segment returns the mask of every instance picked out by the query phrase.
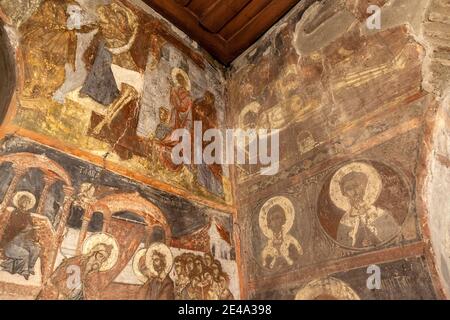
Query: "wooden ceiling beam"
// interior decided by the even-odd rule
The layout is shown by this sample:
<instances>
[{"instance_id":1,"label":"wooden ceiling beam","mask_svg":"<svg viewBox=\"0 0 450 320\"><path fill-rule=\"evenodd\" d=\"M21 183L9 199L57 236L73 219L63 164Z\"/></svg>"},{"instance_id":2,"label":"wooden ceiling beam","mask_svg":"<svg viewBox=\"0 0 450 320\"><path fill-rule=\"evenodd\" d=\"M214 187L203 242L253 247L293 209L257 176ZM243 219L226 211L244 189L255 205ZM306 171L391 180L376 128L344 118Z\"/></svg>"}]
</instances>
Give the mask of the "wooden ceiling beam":
<instances>
[{"instance_id":1,"label":"wooden ceiling beam","mask_svg":"<svg viewBox=\"0 0 450 320\"><path fill-rule=\"evenodd\" d=\"M209 31L213 33L217 33L247 6L253 0L222 0L217 2L215 6L211 7L200 19L200 23Z\"/></svg>"},{"instance_id":2,"label":"wooden ceiling beam","mask_svg":"<svg viewBox=\"0 0 450 320\"><path fill-rule=\"evenodd\" d=\"M147 4L202 46L207 51L214 57L225 65L230 63L255 42L294 6L302 0L144 0Z\"/></svg>"}]
</instances>

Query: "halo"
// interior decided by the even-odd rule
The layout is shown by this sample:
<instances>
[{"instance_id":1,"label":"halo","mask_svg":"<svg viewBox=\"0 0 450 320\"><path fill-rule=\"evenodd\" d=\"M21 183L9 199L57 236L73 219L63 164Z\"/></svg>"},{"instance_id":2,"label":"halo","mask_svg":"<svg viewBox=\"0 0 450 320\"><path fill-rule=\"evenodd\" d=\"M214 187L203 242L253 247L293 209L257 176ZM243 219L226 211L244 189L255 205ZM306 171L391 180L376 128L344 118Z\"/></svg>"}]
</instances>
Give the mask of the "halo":
<instances>
[{"instance_id":1,"label":"halo","mask_svg":"<svg viewBox=\"0 0 450 320\"><path fill-rule=\"evenodd\" d=\"M143 274L140 270L140 267L139 269L141 259L146 255L147 251L147 249L140 249L142 250L138 250L133 258L132 265L134 274L135 274L139 281L140 281L143 283L145 283L148 279L148 277Z\"/></svg>"},{"instance_id":2,"label":"halo","mask_svg":"<svg viewBox=\"0 0 450 320\"><path fill-rule=\"evenodd\" d=\"M284 226L282 231L284 235L288 234L291 229L292 229L294 221L295 210L293 205L291 201L285 197L279 196L269 199L263 206L260 211L259 218L259 225L262 231L267 238L273 238L273 232L268 228L267 221L267 215L270 209L276 205L279 205L284 210L286 218L286 222Z\"/></svg>"},{"instance_id":3,"label":"halo","mask_svg":"<svg viewBox=\"0 0 450 320\"><path fill-rule=\"evenodd\" d=\"M182 75L186 82L186 90L189 91L191 90L191 82L187 73L183 70L179 68L173 68L171 74L173 82L177 85L180 85L177 78L177 75Z\"/></svg>"},{"instance_id":4,"label":"halo","mask_svg":"<svg viewBox=\"0 0 450 320\"><path fill-rule=\"evenodd\" d=\"M13 199L13 203L16 208L18 208L18 200L24 196L28 197L31 200L29 205L25 208L26 211L30 210L35 207L36 202L36 198L31 192L25 191L21 191L16 193Z\"/></svg>"},{"instance_id":5,"label":"halo","mask_svg":"<svg viewBox=\"0 0 450 320\"><path fill-rule=\"evenodd\" d=\"M172 268L173 260L173 256L169 247L166 245L162 243L153 243L148 249L146 253L146 265L149 270L150 273L156 276L157 276L157 272L154 269L152 261L153 255L154 252L158 252L165 256L166 260L166 266L164 272L164 276L167 276L170 272Z\"/></svg>"},{"instance_id":6,"label":"halo","mask_svg":"<svg viewBox=\"0 0 450 320\"><path fill-rule=\"evenodd\" d=\"M342 194L340 185L341 179L351 172L356 172L365 174L368 178L367 186L365 191L364 200L367 204L373 205L378 199L380 195L382 188L382 181L380 176L376 169L372 166L368 164L360 162L354 162L343 167L336 172L333 177L330 184L330 197L333 203L339 208L344 211L350 211L351 207L346 197Z\"/></svg>"},{"instance_id":7,"label":"halo","mask_svg":"<svg viewBox=\"0 0 450 320\"><path fill-rule=\"evenodd\" d=\"M330 295L340 300L360 300L360 297L358 295L349 285L338 279L329 277L331 278L327 278L313 281L309 283L299 291L296 295L295 300L313 300L322 295Z\"/></svg>"},{"instance_id":8,"label":"halo","mask_svg":"<svg viewBox=\"0 0 450 320\"><path fill-rule=\"evenodd\" d=\"M114 267L118 259L119 251L117 242L115 238L105 233L98 233L91 236L84 241L83 246L82 253L85 255L89 254L95 247L100 244L104 244L112 246L113 248L110 255L108 259L102 266L99 270L102 272L110 270Z\"/></svg>"}]
</instances>

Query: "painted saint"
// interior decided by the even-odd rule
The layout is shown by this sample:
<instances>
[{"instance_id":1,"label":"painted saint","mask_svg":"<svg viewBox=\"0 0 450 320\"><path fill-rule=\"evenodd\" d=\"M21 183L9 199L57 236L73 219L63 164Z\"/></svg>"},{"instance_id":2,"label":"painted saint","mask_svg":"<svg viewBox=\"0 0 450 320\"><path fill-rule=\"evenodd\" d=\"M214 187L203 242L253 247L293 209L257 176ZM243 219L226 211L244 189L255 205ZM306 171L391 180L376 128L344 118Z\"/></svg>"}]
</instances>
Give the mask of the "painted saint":
<instances>
[{"instance_id":1,"label":"painted saint","mask_svg":"<svg viewBox=\"0 0 450 320\"><path fill-rule=\"evenodd\" d=\"M7 223L3 237L2 236L0 247L3 249L6 260L0 265L4 270L12 274L21 274L27 281L30 276L35 274L35 266L40 254L41 249L37 239L37 235L35 231L37 228L33 223L31 212L36 203L36 199L33 194L24 191L16 194L13 201L15 207Z\"/></svg>"},{"instance_id":2,"label":"painted saint","mask_svg":"<svg viewBox=\"0 0 450 320\"><path fill-rule=\"evenodd\" d=\"M262 252L261 257L263 266L273 270L279 263L285 263L291 267L294 263L292 256L292 248L299 255L303 255L303 249L299 242L290 234L295 218L295 210L290 200L284 197L276 197L267 201L261 209L259 217L259 225L261 230L267 238L267 243Z\"/></svg>"},{"instance_id":3,"label":"painted saint","mask_svg":"<svg viewBox=\"0 0 450 320\"><path fill-rule=\"evenodd\" d=\"M197 121L202 123L202 138L208 130L215 129L219 127L217 118L217 114L215 106L215 97L211 92L207 91L204 95L204 97L195 101L193 109L193 122ZM196 172L197 182L211 193L218 195L223 195L224 192L222 182L223 170L221 165L215 163L209 165L203 164L197 165ZM205 150L209 143L208 141L203 141L202 150Z\"/></svg>"},{"instance_id":4,"label":"painted saint","mask_svg":"<svg viewBox=\"0 0 450 320\"><path fill-rule=\"evenodd\" d=\"M187 73L183 70L179 68L173 68L171 75L172 77L173 86L170 93L170 101L172 108L169 124L171 131L161 142L162 147L161 148L160 157L161 161L169 171L178 171L184 166L175 164L172 159L172 150L179 142L179 140L175 133L179 129L185 129L190 132L193 127L192 109L194 101L191 95L191 82Z\"/></svg>"},{"instance_id":5,"label":"painted saint","mask_svg":"<svg viewBox=\"0 0 450 320\"><path fill-rule=\"evenodd\" d=\"M337 231L337 240L340 244L351 247L368 247L375 246L391 239L400 231L400 227L395 218L386 210L375 205L382 191L383 187L381 178L377 170L372 166L366 163L356 162L345 166L336 172L331 181L330 186L330 197L333 203L339 208L345 212L339 223Z\"/></svg>"},{"instance_id":6,"label":"painted saint","mask_svg":"<svg viewBox=\"0 0 450 320\"><path fill-rule=\"evenodd\" d=\"M140 290L138 295L140 300L175 300L174 283L169 275L173 265L173 256L169 248L164 243L154 243L147 249L140 250L135 258L135 273L140 274L140 278L146 278L147 280Z\"/></svg>"},{"instance_id":7,"label":"painted saint","mask_svg":"<svg viewBox=\"0 0 450 320\"><path fill-rule=\"evenodd\" d=\"M44 285L37 298L39 300L95 300L100 298L99 285L99 273L108 271L112 269L118 260L119 252L118 246L116 240L112 237L103 233L98 233L85 240L83 247L83 254L70 258L64 260Z\"/></svg>"}]
</instances>

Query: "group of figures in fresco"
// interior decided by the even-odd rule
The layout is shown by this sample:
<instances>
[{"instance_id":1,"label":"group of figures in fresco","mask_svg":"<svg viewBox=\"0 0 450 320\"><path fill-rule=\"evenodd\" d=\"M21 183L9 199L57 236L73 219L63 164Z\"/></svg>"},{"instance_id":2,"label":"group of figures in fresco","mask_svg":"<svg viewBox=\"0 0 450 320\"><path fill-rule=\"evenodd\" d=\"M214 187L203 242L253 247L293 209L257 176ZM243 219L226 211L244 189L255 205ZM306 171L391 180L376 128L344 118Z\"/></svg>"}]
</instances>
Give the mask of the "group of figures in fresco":
<instances>
[{"instance_id":1,"label":"group of figures in fresco","mask_svg":"<svg viewBox=\"0 0 450 320\"><path fill-rule=\"evenodd\" d=\"M212 254L197 255L193 253L184 253L174 258L169 247L162 243L153 243L148 248L139 250L133 259L133 271L143 284L133 298L144 300L233 300L233 295L229 289L230 281L229 275L222 270L221 262L214 258ZM114 237L105 233L97 233L85 240L81 254L63 260L42 287L36 299L52 299L73 300L98 299L100 295L99 289L101 285L98 274L111 270L117 262L119 257L119 245ZM38 227L33 221L31 210L36 205L36 198L29 192L23 191L16 194L13 200L14 205L1 238L1 248L3 252L4 260L0 258L2 270L14 275L20 275L26 280L37 273L36 263L40 256L40 242L35 232ZM174 276L175 282L170 278L171 270Z\"/></svg>"},{"instance_id":2,"label":"group of figures in fresco","mask_svg":"<svg viewBox=\"0 0 450 320\"><path fill-rule=\"evenodd\" d=\"M394 239L401 232L401 225L408 215L407 198L408 192L404 183L400 177L390 169L382 164L365 161L348 163L341 167L330 176L319 195L318 204L318 217L323 230L331 239L344 248L353 249L368 249L380 246ZM302 245L296 238L292 231L296 215L294 206L288 198L281 196L269 199L262 207L259 214L259 227L266 240L264 249L262 250L259 258L262 266L270 270L294 265L293 256L300 257L304 252ZM400 188L400 192L392 193L393 187ZM376 169L383 170L383 175ZM390 199L388 203L383 201Z\"/></svg>"},{"instance_id":3,"label":"group of figures in fresco","mask_svg":"<svg viewBox=\"0 0 450 320\"><path fill-rule=\"evenodd\" d=\"M161 300L183 299L202 300L233 299L234 294L229 289L237 284L231 284L236 267L230 254L232 246L229 239L229 230L224 226L229 216L210 216L204 221L194 222L190 233L185 232L173 239L168 217L158 206L158 201L137 191L132 192L114 187L82 181L92 169L80 170L86 163L62 155L55 151L54 157L63 157L66 167L40 153L16 152L0 155L0 283L8 283L12 291L0 291L0 297L11 294L29 298L74 300L117 299ZM168 204L181 208L184 200L174 197ZM109 172L107 180L118 179L126 186L126 180ZM19 139L12 142L12 149L25 142ZM28 147L41 147L27 142ZM188 220L196 219L195 212ZM205 213L208 208L197 209ZM182 225L189 224L182 218Z\"/></svg>"},{"instance_id":4,"label":"group of figures in fresco","mask_svg":"<svg viewBox=\"0 0 450 320\"><path fill-rule=\"evenodd\" d=\"M171 155L173 147L179 142L172 134L177 129L193 130L193 121L202 121L204 131L218 127L217 102L217 89L209 85L203 62L198 62L194 52L161 26L161 22L124 1L114 0L77 1L67 0L38 0L31 6L11 6L7 1L0 2L0 7L9 16L17 30L23 76L17 122L35 131L72 144L95 154L111 152L118 156L120 165L128 161L127 167L139 168L139 172L170 182L185 184L180 177L187 173L201 190L205 190L213 195L224 197L223 174L221 165L188 166L174 165ZM43 117L42 122L36 123L35 117ZM14 15L22 9L22 16Z\"/></svg>"},{"instance_id":5,"label":"group of figures in fresco","mask_svg":"<svg viewBox=\"0 0 450 320\"><path fill-rule=\"evenodd\" d=\"M230 278L222 269L221 263L208 253L202 256L191 253L185 253L175 258L174 263L174 267L176 276L175 287L175 298L178 300L234 300L233 295L229 289Z\"/></svg>"}]
</instances>

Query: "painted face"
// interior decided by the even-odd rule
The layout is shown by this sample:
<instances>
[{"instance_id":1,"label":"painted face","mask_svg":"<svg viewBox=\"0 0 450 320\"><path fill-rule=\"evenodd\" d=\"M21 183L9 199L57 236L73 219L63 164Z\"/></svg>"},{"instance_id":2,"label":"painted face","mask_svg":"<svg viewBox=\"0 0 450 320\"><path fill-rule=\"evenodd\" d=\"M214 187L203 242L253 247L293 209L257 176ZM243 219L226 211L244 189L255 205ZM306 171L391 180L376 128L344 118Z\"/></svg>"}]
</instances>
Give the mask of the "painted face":
<instances>
[{"instance_id":1,"label":"painted face","mask_svg":"<svg viewBox=\"0 0 450 320\"><path fill-rule=\"evenodd\" d=\"M69 5L67 9L67 13L69 16L67 20L67 28L70 30L78 29L77 30L81 29L81 28L83 24L83 18L82 11L81 7L74 5Z\"/></svg>"},{"instance_id":2,"label":"painted face","mask_svg":"<svg viewBox=\"0 0 450 320\"><path fill-rule=\"evenodd\" d=\"M186 89L187 85L185 78L180 74L177 74L176 78L179 85L181 87Z\"/></svg>"},{"instance_id":3,"label":"painted face","mask_svg":"<svg viewBox=\"0 0 450 320\"><path fill-rule=\"evenodd\" d=\"M183 274L183 266L181 262L180 261L176 261L174 265L176 274L178 275L176 276L179 276Z\"/></svg>"},{"instance_id":4,"label":"painted face","mask_svg":"<svg viewBox=\"0 0 450 320\"><path fill-rule=\"evenodd\" d=\"M219 284L222 290L223 289L224 289L228 287L227 282L228 281L224 278L226 277L220 276L219 280Z\"/></svg>"},{"instance_id":5,"label":"painted face","mask_svg":"<svg viewBox=\"0 0 450 320\"><path fill-rule=\"evenodd\" d=\"M199 274L203 272L203 265L201 260L200 259L196 259L195 262L195 268L196 272L200 273Z\"/></svg>"},{"instance_id":6,"label":"painted face","mask_svg":"<svg viewBox=\"0 0 450 320\"><path fill-rule=\"evenodd\" d=\"M205 254L204 261L205 259L205 264L207 267L211 266L212 262L212 258L208 253L206 256Z\"/></svg>"},{"instance_id":7,"label":"painted face","mask_svg":"<svg viewBox=\"0 0 450 320\"><path fill-rule=\"evenodd\" d=\"M216 277L220 274L220 270L218 265L214 263L212 266L211 266L214 277Z\"/></svg>"},{"instance_id":8,"label":"painted face","mask_svg":"<svg viewBox=\"0 0 450 320\"><path fill-rule=\"evenodd\" d=\"M194 260L193 262L192 258L187 258L186 261L186 270L187 268L188 272L192 272L190 271L194 270Z\"/></svg>"},{"instance_id":9,"label":"painted face","mask_svg":"<svg viewBox=\"0 0 450 320\"><path fill-rule=\"evenodd\" d=\"M155 271L159 274L161 274L164 270L164 262L162 258L159 254L154 254L152 258L153 260L153 267Z\"/></svg>"},{"instance_id":10,"label":"painted face","mask_svg":"<svg viewBox=\"0 0 450 320\"><path fill-rule=\"evenodd\" d=\"M24 211L28 211L25 209L27 209L31 202L31 201L28 196L23 196L18 200L17 204L20 210Z\"/></svg>"},{"instance_id":11,"label":"painted face","mask_svg":"<svg viewBox=\"0 0 450 320\"><path fill-rule=\"evenodd\" d=\"M368 180L365 174L359 173L351 173L346 176L342 179L341 186L341 190L343 195L348 198L349 202L353 207L357 207L361 206L364 202L364 198Z\"/></svg>"},{"instance_id":12,"label":"painted face","mask_svg":"<svg viewBox=\"0 0 450 320\"><path fill-rule=\"evenodd\" d=\"M284 211L280 208L277 207L273 209L272 210L267 217L268 221L268 226L275 234L279 234L282 230L282 229L286 222L286 217Z\"/></svg>"},{"instance_id":13,"label":"painted face","mask_svg":"<svg viewBox=\"0 0 450 320\"><path fill-rule=\"evenodd\" d=\"M100 248L99 249L94 251L90 257L89 257L87 265L87 273L99 271L103 265L107 260L109 257L109 253L105 250L107 249Z\"/></svg>"},{"instance_id":14,"label":"painted face","mask_svg":"<svg viewBox=\"0 0 450 320\"><path fill-rule=\"evenodd\" d=\"M205 272L203 276L207 283L210 284L214 281L213 280L211 274L209 272Z\"/></svg>"}]
</instances>

